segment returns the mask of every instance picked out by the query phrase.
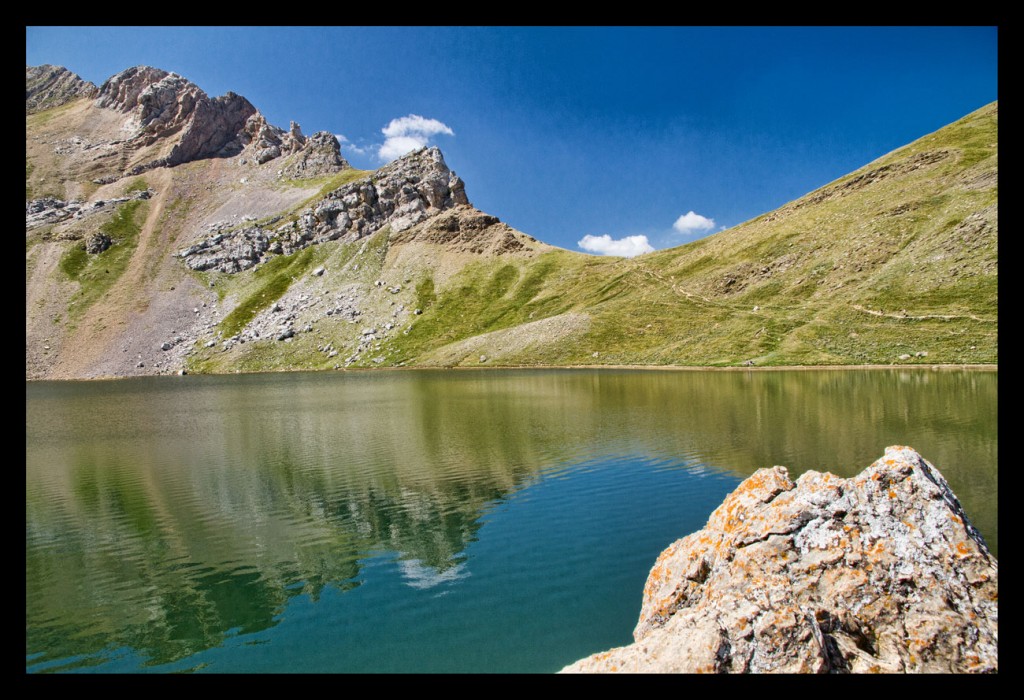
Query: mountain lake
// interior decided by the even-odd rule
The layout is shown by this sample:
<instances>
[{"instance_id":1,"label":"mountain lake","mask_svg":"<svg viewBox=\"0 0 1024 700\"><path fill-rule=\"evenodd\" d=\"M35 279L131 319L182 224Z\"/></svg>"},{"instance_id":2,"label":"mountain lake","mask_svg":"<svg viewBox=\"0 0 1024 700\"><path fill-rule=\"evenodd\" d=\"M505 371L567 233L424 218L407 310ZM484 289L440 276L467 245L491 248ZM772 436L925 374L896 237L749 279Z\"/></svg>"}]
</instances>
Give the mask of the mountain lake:
<instances>
[{"instance_id":1,"label":"mountain lake","mask_svg":"<svg viewBox=\"0 0 1024 700\"><path fill-rule=\"evenodd\" d=\"M873 370L685 371L603 370L432 370L155 377L108 381L27 383L26 546L26 671L44 672L553 672L585 655L631 642L647 574L659 553L673 541L697 530L737 483L760 467L785 465L793 478L810 468L851 477L880 457L888 444L911 445L942 472L997 556L997 372L918 368Z\"/></svg>"}]
</instances>

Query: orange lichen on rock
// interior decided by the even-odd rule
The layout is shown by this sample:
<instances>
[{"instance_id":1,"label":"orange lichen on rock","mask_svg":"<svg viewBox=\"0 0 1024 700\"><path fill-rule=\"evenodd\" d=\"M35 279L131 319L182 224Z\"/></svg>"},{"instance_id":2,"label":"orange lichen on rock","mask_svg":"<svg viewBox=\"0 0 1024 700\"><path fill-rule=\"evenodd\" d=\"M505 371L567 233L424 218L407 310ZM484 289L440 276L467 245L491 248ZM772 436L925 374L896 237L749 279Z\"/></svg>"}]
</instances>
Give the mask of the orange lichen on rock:
<instances>
[{"instance_id":1,"label":"orange lichen on rock","mask_svg":"<svg viewBox=\"0 0 1024 700\"><path fill-rule=\"evenodd\" d=\"M705 528L676 542L659 556L645 585L640 618L634 631L636 643L572 664L565 671L780 672L980 672L997 670L998 568L982 539L970 525L942 475L909 447L889 447L884 456L859 475L848 479L808 471L794 484L783 466L759 470L736 488L711 515Z\"/></svg>"}]
</instances>

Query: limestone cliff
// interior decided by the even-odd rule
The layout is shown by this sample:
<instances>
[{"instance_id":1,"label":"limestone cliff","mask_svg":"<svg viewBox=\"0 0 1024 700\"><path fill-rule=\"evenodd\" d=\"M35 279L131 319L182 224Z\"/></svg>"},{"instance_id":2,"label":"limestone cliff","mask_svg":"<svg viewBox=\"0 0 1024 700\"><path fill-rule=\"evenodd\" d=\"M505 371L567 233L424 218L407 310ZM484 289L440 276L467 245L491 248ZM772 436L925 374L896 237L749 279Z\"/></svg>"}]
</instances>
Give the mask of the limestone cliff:
<instances>
[{"instance_id":1,"label":"limestone cliff","mask_svg":"<svg viewBox=\"0 0 1024 700\"><path fill-rule=\"evenodd\" d=\"M670 545L659 557L647 580L634 644L599 653L566 667L562 672L940 672L995 672L998 667L998 566L980 535L973 527L942 474L911 448L896 446L856 477L845 479L809 470L793 483L784 467L761 469L743 482L711 515L705 528Z\"/></svg>"},{"instance_id":2,"label":"limestone cliff","mask_svg":"<svg viewBox=\"0 0 1024 700\"><path fill-rule=\"evenodd\" d=\"M277 220L265 226L254 225L226 230L215 229L209 236L179 253L190 268L201 271L210 270L232 273L253 267L269 255L289 254L308 246L334 240L352 241L367 237L387 226L395 233L400 233L432 216L456 206L469 204L461 179L449 169L437 147L415 151L362 178L331 191L295 219L281 223Z\"/></svg>"},{"instance_id":3,"label":"limestone cliff","mask_svg":"<svg viewBox=\"0 0 1024 700\"><path fill-rule=\"evenodd\" d=\"M207 158L240 155L258 166L281 156L301 154L288 168L288 177L312 177L333 173L350 166L341 155L337 139L327 132L319 132L307 140L297 123L292 122L287 132L267 122L265 118L246 98L231 92L212 99L199 87L180 75L148 66L135 66L112 76L99 87L95 107L125 114L120 126L123 139L112 142L131 153L157 144L159 156L137 164L122 173L99 179L103 183L115 181L122 174L136 175L157 167L169 167ZM33 72L41 69L29 69L28 83L32 86ZM82 87L81 94L92 94ZM71 79L60 77L66 83Z\"/></svg>"},{"instance_id":4,"label":"limestone cliff","mask_svg":"<svg viewBox=\"0 0 1024 700\"><path fill-rule=\"evenodd\" d=\"M212 99L199 87L177 74L146 66L137 66L112 76L100 88L96 106L125 113L127 117L121 128L137 146L147 146L160 139L175 137L168 153L162 157L134 169L135 173L161 166L172 166L202 158L235 154L241 151L243 130L250 118L257 113L256 108L245 98L230 92L223 96Z\"/></svg>"}]
</instances>

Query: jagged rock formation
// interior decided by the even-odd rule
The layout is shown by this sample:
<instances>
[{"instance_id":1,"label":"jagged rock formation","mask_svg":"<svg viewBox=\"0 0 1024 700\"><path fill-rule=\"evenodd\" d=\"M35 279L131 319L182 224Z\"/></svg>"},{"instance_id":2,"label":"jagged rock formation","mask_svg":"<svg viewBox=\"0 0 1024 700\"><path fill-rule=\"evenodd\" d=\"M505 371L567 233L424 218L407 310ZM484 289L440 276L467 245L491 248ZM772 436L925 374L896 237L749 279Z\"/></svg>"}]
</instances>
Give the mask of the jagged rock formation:
<instances>
[{"instance_id":1,"label":"jagged rock formation","mask_svg":"<svg viewBox=\"0 0 1024 700\"><path fill-rule=\"evenodd\" d=\"M146 66L135 66L112 76L99 88L96 106L129 115L120 128L128 135L124 142L130 150L140 149L165 140L170 145L161 156L130 168L126 174L136 175L156 167L171 166L206 158L241 155L244 161L259 165L282 156L299 154L281 173L289 177L314 177L333 173L351 166L340 156L340 147L335 137L327 132L319 132L307 140L297 123L292 122L287 132L267 122L264 116L245 98L232 92L212 99L197 85L177 74ZM115 181L116 177L100 179L101 184Z\"/></svg>"},{"instance_id":2,"label":"jagged rock formation","mask_svg":"<svg viewBox=\"0 0 1024 700\"><path fill-rule=\"evenodd\" d=\"M563 672L995 672L998 667L998 566L941 474L911 448L896 446L856 477L845 479L812 471L791 482L784 466L760 470L743 482L712 514L705 528L672 544L658 559L647 581L634 644L594 655L564 668Z\"/></svg>"},{"instance_id":3,"label":"jagged rock formation","mask_svg":"<svg viewBox=\"0 0 1024 700\"><path fill-rule=\"evenodd\" d=\"M189 267L196 270L215 270L230 273L248 269L263 260L267 254L288 254L308 246L335 240L351 241L366 237L388 225L392 232L399 233L426 219L452 207L469 204L461 179L449 169L437 147L417 150L363 178L340 187L300 214L297 219L283 223L272 229L255 225L229 230L216 229L212 235L179 253Z\"/></svg>"},{"instance_id":4,"label":"jagged rock formation","mask_svg":"<svg viewBox=\"0 0 1024 700\"><path fill-rule=\"evenodd\" d=\"M256 114L256 109L247 99L232 92L212 99L196 85L176 74L145 66L137 66L126 70L110 78L101 86L97 106L122 112L130 115L122 127L139 146L147 146L158 140L176 136L176 141L166 156L132 169L133 175L158 166L172 166L198 159L237 154L244 146L241 135L250 117Z\"/></svg>"},{"instance_id":5,"label":"jagged rock formation","mask_svg":"<svg viewBox=\"0 0 1024 700\"><path fill-rule=\"evenodd\" d=\"M330 174L352 167L341 155L339 142L335 136L325 131L317 132L308 138L303 135L299 125L292 121L287 132L267 122L263 115L258 112L247 119L242 137L247 144L243 159L261 165L283 155L298 154L282 171L283 176L291 179L316 177Z\"/></svg>"},{"instance_id":6,"label":"jagged rock formation","mask_svg":"<svg viewBox=\"0 0 1024 700\"><path fill-rule=\"evenodd\" d=\"M260 165L281 155L294 153L301 149L305 143L305 139L298 125L293 121L288 132L268 123L263 115L257 112L249 117L244 126L243 138L247 144L247 152L250 158Z\"/></svg>"},{"instance_id":7,"label":"jagged rock formation","mask_svg":"<svg viewBox=\"0 0 1024 700\"><path fill-rule=\"evenodd\" d=\"M351 167L341 154L338 139L328 131L320 131L305 139L304 144L293 159L283 170L282 175L288 179L311 178L332 174ZM298 125L292 122L293 128L292 133L301 136Z\"/></svg>"},{"instance_id":8,"label":"jagged rock formation","mask_svg":"<svg viewBox=\"0 0 1024 700\"><path fill-rule=\"evenodd\" d=\"M76 74L60 66L47 65L37 66L26 66L26 113L29 114L42 111L65 104L75 99L95 97L99 89L92 83L83 80Z\"/></svg>"}]
</instances>

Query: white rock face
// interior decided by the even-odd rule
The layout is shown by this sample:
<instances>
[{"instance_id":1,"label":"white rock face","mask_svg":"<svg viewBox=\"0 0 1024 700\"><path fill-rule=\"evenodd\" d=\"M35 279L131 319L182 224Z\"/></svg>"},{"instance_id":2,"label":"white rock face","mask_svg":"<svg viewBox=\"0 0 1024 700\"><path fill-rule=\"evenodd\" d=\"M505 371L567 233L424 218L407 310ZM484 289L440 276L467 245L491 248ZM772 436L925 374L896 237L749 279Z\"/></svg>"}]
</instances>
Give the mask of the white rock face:
<instances>
[{"instance_id":1,"label":"white rock face","mask_svg":"<svg viewBox=\"0 0 1024 700\"><path fill-rule=\"evenodd\" d=\"M634 632L635 644L599 653L565 667L564 672L997 672L998 610L998 565L939 471L910 447L888 447L883 457L849 480L810 470L793 483L784 467L759 470L743 482L712 514L705 528L670 545L658 558L645 585L641 615Z\"/></svg>"}]
</instances>

